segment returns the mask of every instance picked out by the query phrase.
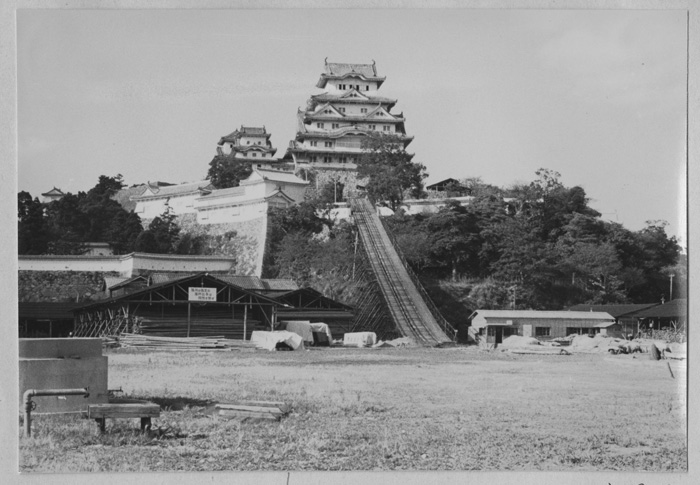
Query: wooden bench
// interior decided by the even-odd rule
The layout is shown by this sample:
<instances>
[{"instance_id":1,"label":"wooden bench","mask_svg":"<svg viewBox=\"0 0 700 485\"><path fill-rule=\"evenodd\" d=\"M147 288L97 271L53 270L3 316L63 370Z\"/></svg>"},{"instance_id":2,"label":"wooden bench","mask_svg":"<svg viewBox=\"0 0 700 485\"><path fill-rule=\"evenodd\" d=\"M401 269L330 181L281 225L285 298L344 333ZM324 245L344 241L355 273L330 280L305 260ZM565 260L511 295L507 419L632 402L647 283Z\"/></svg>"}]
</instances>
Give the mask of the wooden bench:
<instances>
[{"instance_id":1,"label":"wooden bench","mask_svg":"<svg viewBox=\"0 0 700 485\"><path fill-rule=\"evenodd\" d=\"M107 404L96 404L88 405L87 414L87 419L94 419L99 425L100 433L105 433L106 418L141 418L141 432L151 428L151 418L160 416L160 405L152 403L109 403Z\"/></svg>"}]
</instances>

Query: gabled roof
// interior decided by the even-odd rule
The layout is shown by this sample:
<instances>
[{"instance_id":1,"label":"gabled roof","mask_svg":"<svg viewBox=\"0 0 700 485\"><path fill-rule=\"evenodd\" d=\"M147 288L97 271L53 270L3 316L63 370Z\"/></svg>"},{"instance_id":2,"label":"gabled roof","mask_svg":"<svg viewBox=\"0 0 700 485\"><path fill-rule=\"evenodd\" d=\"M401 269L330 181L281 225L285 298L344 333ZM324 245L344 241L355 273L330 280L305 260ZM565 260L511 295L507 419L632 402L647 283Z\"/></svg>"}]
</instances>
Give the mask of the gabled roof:
<instances>
[{"instance_id":1,"label":"gabled roof","mask_svg":"<svg viewBox=\"0 0 700 485\"><path fill-rule=\"evenodd\" d=\"M460 181L453 178L448 178L430 185L425 187L428 190L437 190L441 188L443 188L447 185L451 184L455 184L461 186L461 185Z\"/></svg>"},{"instance_id":2,"label":"gabled roof","mask_svg":"<svg viewBox=\"0 0 700 485\"><path fill-rule=\"evenodd\" d=\"M331 103L327 102L322 105L320 105L313 110L309 115L316 117L345 117L345 115L336 109ZM333 112L329 114L324 113L327 108Z\"/></svg>"},{"instance_id":3,"label":"gabled roof","mask_svg":"<svg viewBox=\"0 0 700 485\"><path fill-rule=\"evenodd\" d=\"M646 304L613 304L597 305L581 304L575 305L569 308L570 311L583 311L606 312L616 318L627 316L633 316L635 313L659 305L656 303L648 303Z\"/></svg>"},{"instance_id":4,"label":"gabled roof","mask_svg":"<svg viewBox=\"0 0 700 485\"><path fill-rule=\"evenodd\" d=\"M687 316L687 299L676 299L669 302L659 305L654 306L645 310L640 311L633 316L639 318L679 318Z\"/></svg>"},{"instance_id":5,"label":"gabled roof","mask_svg":"<svg viewBox=\"0 0 700 485\"><path fill-rule=\"evenodd\" d=\"M256 276L244 275L216 274L215 277L220 280L247 290L267 292L268 291L289 291L297 289L298 285L292 280L286 279L262 279ZM194 276L190 273L153 273L150 277L151 284L159 284L180 279L187 277Z\"/></svg>"},{"instance_id":6,"label":"gabled roof","mask_svg":"<svg viewBox=\"0 0 700 485\"><path fill-rule=\"evenodd\" d=\"M55 187L53 187L53 188L45 193L40 194L43 196L61 196L65 195L61 190Z\"/></svg>"},{"instance_id":7,"label":"gabled roof","mask_svg":"<svg viewBox=\"0 0 700 485\"><path fill-rule=\"evenodd\" d=\"M271 134L266 132L266 127L249 127L241 126L240 130L236 130L229 134L220 138L218 145L222 145L227 142L235 142L241 138L241 136L261 136L266 138L270 138Z\"/></svg>"},{"instance_id":8,"label":"gabled roof","mask_svg":"<svg viewBox=\"0 0 700 485\"><path fill-rule=\"evenodd\" d=\"M326 92L315 95L311 95L311 100L317 102L344 103L366 103L370 102L375 103L380 103L384 105L388 105L391 109L397 102L397 99L378 96L370 94L372 92L359 92L363 96L359 97L350 97L348 96L350 92L358 92L354 89L342 94L331 94Z\"/></svg>"},{"instance_id":9,"label":"gabled roof","mask_svg":"<svg viewBox=\"0 0 700 485\"><path fill-rule=\"evenodd\" d=\"M325 72L322 73L316 86L323 89L329 79L342 79L356 77L365 80L377 81L379 87L386 77L379 77L376 73L376 63L368 64L328 63L326 59L325 66Z\"/></svg>"},{"instance_id":10,"label":"gabled roof","mask_svg":"<svg viewBox=\"0 0 700 485\"><path fill-rule=\"evenodd\" d=\"M113 303L125 300L133 300L157 290L170 286L177 285L183 285L189 282L195 282L195 284L217 284L229 286L238 291L256 298L264 302L269 304L286 306L286 304L277 301L265 296L258 292L254 292L223 280L217 274L216 276L208 273L199 273L192 275L192 274L150 285L142 289L122 296L110 298L78 307L73 310L74 312L102 306L108 306Z\"/></svg>"}]
</instances>

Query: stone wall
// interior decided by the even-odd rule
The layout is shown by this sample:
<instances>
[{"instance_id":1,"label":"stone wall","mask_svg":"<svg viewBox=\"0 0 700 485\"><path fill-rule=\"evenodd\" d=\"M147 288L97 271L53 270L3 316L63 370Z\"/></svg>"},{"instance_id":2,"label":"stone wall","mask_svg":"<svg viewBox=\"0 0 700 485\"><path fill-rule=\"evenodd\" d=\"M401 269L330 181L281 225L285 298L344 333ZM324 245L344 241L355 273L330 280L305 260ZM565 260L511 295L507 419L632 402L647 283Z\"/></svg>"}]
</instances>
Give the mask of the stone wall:
<instances>
[{"instance_id":1,"label":"stone wall","mask_svg":"<svg viewBox=\"0 0 700 485\"><path fill-rule=\"evenodd\" d=\"M257 219L241 222L202 225L197 223L195 214L177 215L177 223L181 229L181 233L188 233L194 236L206 236L207 254L227 256L236 258L235 274L260 276L262 272L262 265L267 229L267 214Z\"/></svg>"},{"instance_id":2,"label":"stone wall","mask_svg":"<svg viewBox=\"0 0 700 485\"><path fill-rule=\"evenodd\" d=\"M18 301L23 302L88 302L106 298L105 294L101 290L105 276L118 277L119 273L113 272L39 271L27 271L19 270L18 275Z\"/></svg>"},{"instance_id":3,"label":"stone wall","mask_svg":"<svg viewBox=\"0 0 700 485\"><path fill-rule=\"evenodd\" d=\"M314 170L315 184L312 184L311 187L321 189L324 185L336 182L342 183L345 186L344 195L346 197L357 195L359 191L356 188L357 185L366 185L366 179L359 178L356 170L339 170L315 168Z\"/></svg>"}]
</instances>

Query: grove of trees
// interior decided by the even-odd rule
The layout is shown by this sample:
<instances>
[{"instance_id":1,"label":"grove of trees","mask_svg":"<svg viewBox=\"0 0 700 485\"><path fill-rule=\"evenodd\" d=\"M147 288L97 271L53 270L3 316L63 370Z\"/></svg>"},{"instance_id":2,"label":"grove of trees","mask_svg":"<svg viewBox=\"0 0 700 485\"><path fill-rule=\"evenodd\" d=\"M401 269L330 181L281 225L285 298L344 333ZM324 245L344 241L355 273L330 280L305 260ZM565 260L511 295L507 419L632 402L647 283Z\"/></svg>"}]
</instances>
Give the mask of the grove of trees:
<instances>
[{"instance_id":1,"label":"grove of trees","mask_svg":"<svg viewBox=\"0 0 700 485\"><path fill-rule=\"evenodd\" d=\"M684 272L679 266L681 249L676 238L666 235L664 222L650 220L643 230L631 231L616 223L600 220L600 214L590 207L584 189L580 187L565 187L559 180L560 174L542 168L533 182L502 189L484 184L476 178L463 182L472 188L473 200L465 207L452 200L436 213L409 216L399 212L385 221L410 264L424 278L470 280L469 299L476 308L509 308L560 309L572 304L639 303L656 302L669 297L669 274L676 274L674 296L681 296L685 285Z\"/></svg>"}]
</instances>

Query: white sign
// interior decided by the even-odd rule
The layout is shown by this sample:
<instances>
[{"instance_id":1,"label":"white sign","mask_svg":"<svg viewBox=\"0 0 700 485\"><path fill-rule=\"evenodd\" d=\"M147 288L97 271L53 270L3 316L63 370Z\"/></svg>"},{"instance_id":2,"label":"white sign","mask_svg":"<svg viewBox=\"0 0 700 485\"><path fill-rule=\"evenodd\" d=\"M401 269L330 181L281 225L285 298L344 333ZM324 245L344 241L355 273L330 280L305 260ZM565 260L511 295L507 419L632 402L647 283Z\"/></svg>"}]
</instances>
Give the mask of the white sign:
<instances>
[{"instance_id":1,"label":"white sign","mask_svg":"<svg viewBox=\"0 0 700 485\"><path fill-rule=\"evenodd\" d=\"M198 287L189 287L188 290L189 290L188 301L216 301L216 288Z\"/></svg>"}]
</instances>

